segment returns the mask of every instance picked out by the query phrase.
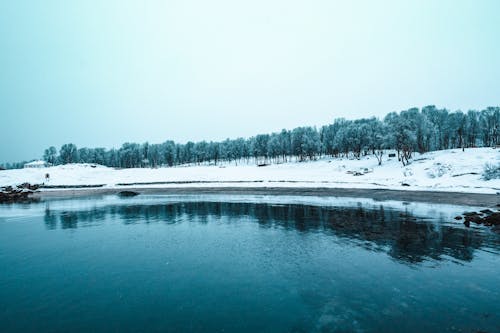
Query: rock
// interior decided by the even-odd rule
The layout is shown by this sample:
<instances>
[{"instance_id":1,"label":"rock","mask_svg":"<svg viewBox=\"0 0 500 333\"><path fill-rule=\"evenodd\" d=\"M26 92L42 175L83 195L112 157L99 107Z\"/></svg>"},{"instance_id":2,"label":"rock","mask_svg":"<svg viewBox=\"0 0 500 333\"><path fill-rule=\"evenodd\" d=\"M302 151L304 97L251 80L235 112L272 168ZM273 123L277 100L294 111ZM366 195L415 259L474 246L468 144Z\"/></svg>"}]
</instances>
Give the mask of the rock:
<instances>
[{"instance_id":1,"label":"rock","mask_svg":"<svg viewBox=\"0 0 500 333\"><path fill-rule=\"evenodd\" d=\"M33 192L32 190L26 189L14 189L10 186L8 186L1 189L0 194L0 203L5 203L26 202L30 202L37 201L37 199L32 199L34 198L29 197Z\"/></svg>"},{"instance_id":2,"label":"rock","mask_svg":"<svg viewBox=\"0 0 500 333\"><path fill-rule=\"evenodd\" d=\"M18 189L22 189L37 190L40 186L41 185L35 184L31 184L27 182L17 186Z\"/></svg>"},{"instance_id":3,"label":"rock","mask_svg":"<svg viewBox=\"0 0 500 333\"><path fill-rule=\"evenodd\" d=\"M453 219L458 220L462 220L462 216L457 216Z\"/></svg>"},{"instance_id":4,"label":"rock","mask_svg":"<svg viewBox=\"0 0 500 333\"><path fill-rule=\"evenodd\" d=\"M403 183L400 185L408 187L411 185L407 183Z\"/></svg>"},{"instance_id":5,"label":"rock","mask_svg":"<svg viewBox=\"0 0 500 333\"><path fill-rule=\"evenodd\" d=\"M466 216L474 216L479 214L476 212L464 212L463 215Z\"/></svg>"},{"instance_id":6,"label":"rock","mask_svg":"<svg viewBox=\"0 0 500 333\"><path fill-rule=\"evenodd\" d=\"M478 215L479 216L467 217L465 219L466 221L473 222L477 224L481 224L483 223L483 219Z\"/></svg>"},{"instance_id":7,"label":"rock","mask_svg":"<svg viewBox=\"0 0 500 333\"><path fill-rule=\"evenodd\" d=\"M123 197L133 197L139 195L139 193L138 192L130 191L122 191L118 193L118 196Z\"/></svg>"},{"instance_id":8,"label":"rock","mask_svg":"<svg viewBox=\"0 0 500 333\"><path fill-rule=\"evenodd\" d=\"M487 216L483 219L485 224L488 225L500 225L500 212L495 212Z\"/></svg>"},{"instance_id":9,"label":"rock","mask_svg":"<svg viewBox=\"0 0 500 333\"><path fill-rule=\"evenodd\" d=\"M494 212L489 209L485 209L480 211L480 213L474 212L467 212L463 214L465 218L464 224L467 226L472 222L478 224L483 224L488 227L495 226L500 226L500 211Z\"/></svg>"},{"instance_id":10,"label":"rock","mask_svg":"<svg viewBox=\"0 0 500 333\"><path fill-rule=\"evenodd\" d=\"M470 226L470 221L467 221L467 220L463 222L466 227L469 228Z\"/></svg>"},{"instance_id":11,"label":"rock","mask_svg":"<svg viewBox=\"0 0 500 333\"><path fill-rule=\"evenodd\" d=\"M475 224L482 224L483 222L483 220L480 214L476 212L467 212L463 213L465 220L465 221L477 223Z\"/></svg>"}]
</instances>

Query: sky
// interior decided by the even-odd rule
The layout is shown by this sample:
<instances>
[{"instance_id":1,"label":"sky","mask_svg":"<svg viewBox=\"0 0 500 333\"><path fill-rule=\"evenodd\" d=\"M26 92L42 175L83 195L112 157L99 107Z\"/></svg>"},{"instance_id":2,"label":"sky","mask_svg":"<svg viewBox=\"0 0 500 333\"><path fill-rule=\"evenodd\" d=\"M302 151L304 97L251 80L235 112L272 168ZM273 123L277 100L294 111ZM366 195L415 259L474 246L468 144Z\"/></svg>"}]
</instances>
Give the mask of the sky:
<instances>
[{"instance_id":1,"label":"sky","mask_svg":"<svg viewBox=\"0 0 500 333\"><path fill-rule=\"evenodd\" d=\"M430 105L456 110L480 109L500 105L500 1L421 0L367 1L217 0L146 1L108 0L42 1L0 0L0 163L40 158L45 148L71 142L80 147L119 147L123 142L159 143L170 139L180 142L244 137L307 125L321 126L341 117L351 119L374 116L381 118L389 112Z\"/></svg>"}]
</instances>

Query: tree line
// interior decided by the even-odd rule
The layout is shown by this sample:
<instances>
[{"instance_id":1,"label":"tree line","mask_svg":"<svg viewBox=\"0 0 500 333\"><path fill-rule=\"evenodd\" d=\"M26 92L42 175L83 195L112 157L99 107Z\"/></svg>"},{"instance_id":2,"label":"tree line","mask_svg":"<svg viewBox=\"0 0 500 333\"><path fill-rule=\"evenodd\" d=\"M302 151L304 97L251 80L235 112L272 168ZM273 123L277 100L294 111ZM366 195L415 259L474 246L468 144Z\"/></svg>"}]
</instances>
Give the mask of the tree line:
<instances>
[{"instance_id":1,"label":"tree line","mask_svg":"<svg viewBox=\"0 0 500 333\"><path fill-rule=\"evenodd\" d=\"M381 120L374 117L354 120L336 119L331 124L320 127L300 127L269 134L261 134L248 138L227 139L220 142L207 141L179 143L169 140L159 144L140 143L124 143L119 149L91 148L78 148L72 143L64 144L58 151L54 146L44 150L43 159L52 165L72 163L92 163L119 168L174 166L185 164L254 163L259 164L280 163L293 160L298 161L314 160L323 156L359 158L369 154L376 156L381 164L384 151L388 149L396 150L398 159L406 166L415 151L421 153L452 148L493 147L499 145L500 107L489 107L480 111L471 110L465 113L461 111L450 112L446 109L440 109L433 106L426 106L421 109L413 108L399 112L391 112ZM3 166L9 168L22 167L21 163Z\"/></svg>"}]
</instances>

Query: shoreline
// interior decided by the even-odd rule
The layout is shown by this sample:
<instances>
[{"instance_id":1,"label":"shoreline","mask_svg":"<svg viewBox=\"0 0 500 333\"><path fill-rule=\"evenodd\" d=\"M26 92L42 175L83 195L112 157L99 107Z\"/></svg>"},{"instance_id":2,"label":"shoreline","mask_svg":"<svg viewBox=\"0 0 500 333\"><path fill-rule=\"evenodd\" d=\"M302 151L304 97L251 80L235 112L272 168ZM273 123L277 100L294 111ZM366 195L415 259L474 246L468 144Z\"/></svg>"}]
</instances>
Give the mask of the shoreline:
<instances>
[{"instance_id":1,"label":"shoreline","mask_svg":"<svg viewBox=\"0 0 500 333\"><path fill-rule=\"evenodd\" d=\"M43 190L34 193L32 197L44 200L94 196L105 195L115 195L122 191L131 191L148 195L259 195L282 196L306 196L329 197L350 197L365 198L382 201L424 202L438 204L449 204L467 206L474 206L495 207L500 204L500 196L495 194L466 193L458 192L422 191L381 189L339 188L315 187L202 187L140 187L129 186L118 188L108 188L104 187L92 188Z\"/></svg>"}]
</instances>

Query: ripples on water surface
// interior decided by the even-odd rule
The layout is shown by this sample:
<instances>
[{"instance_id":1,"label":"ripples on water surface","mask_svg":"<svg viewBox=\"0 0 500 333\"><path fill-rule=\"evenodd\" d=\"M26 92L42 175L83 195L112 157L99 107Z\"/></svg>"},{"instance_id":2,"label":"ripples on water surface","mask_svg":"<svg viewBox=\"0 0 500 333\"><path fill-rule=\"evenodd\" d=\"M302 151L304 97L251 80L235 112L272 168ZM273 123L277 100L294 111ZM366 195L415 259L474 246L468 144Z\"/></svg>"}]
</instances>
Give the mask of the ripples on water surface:
<instances>
[{"instance_id":1,"label":"ripples on water surface","mask_svg":"<svg viewBox=\"0 0 500 333\"><path fill-rule=\"evenodd\" d=\"M351 199L322 199L309 203L291 198L247 198L187 197L179 198L154 196L137 199L95 198L45 202L27 205L0 205L0 332L87 332L91 331L238 332L500 332L500 232L484 228L467 228L452 219L454 214L463 212L464 208L418 204L384 203Z\"/></svg>"}]
</instances>

